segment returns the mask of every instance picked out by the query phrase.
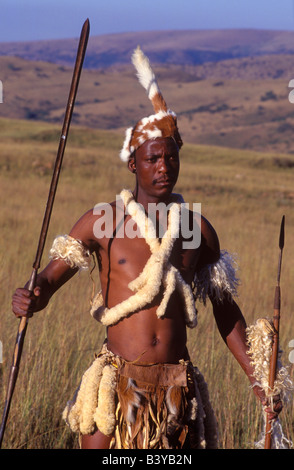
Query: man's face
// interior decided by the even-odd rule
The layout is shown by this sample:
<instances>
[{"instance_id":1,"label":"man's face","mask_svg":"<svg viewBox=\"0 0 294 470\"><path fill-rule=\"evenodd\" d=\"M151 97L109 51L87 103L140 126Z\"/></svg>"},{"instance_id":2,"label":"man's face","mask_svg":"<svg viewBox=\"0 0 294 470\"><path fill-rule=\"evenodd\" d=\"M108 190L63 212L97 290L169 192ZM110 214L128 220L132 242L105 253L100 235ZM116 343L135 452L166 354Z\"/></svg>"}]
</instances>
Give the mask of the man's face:
<instances>
[{"instance_id":1,"label":"man's face","mask_svg":"<svg viewBox=\"0 0 294 470\"><path fill-rule=\"evenodd\" d=\"M157 138L156 139L147 141L136 150L135 159L131 159L129 163L129 169L136 172L138 185L138 189L143 191L150 196L161 198L168 196L172 191L177 181L180 166L179 159L179 149L173 138Z\"/></svg>"}]
</instances>

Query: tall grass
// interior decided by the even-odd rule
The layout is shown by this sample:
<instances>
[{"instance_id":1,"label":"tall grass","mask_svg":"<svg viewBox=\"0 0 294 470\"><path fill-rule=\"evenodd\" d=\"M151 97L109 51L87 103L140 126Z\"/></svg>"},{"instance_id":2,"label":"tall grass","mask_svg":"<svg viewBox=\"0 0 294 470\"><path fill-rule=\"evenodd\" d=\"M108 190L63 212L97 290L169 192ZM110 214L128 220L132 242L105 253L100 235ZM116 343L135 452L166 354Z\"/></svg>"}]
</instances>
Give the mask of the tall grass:
<instances>
[{"instance_id":1,"label":"tall grass","mask_svg":"<svg viewBox=\"0 0 294 470\"><path fill-rule=\"evenodd\" d=\"M294 195L292 187L294 168L276 165L286 156L265 154L201 146L185 145L182 151L181 174L176 191L182 192L187 202L202 202L202 213L211 221L218 233L222 247L238 254L242 284L240 288L238 302L249 325L259 317L272 315L274 288L277 274L279 228L282 215L286 214L286 239L281 277L282 299L281 346L284 351L284 363L288 365L289 341L294 338L292 315L294 304L293 281ZM89 303L92 292L92 282L88 273L78 275L58 292L44 311L34 315L28 325L20 371L13 398L4 440L3 447L17 449L27 448L50 449L78 447L77 439L69 431L61 419L62 410L78 384L82 374L100 348L106 331L89 316ZM1 125L2 142L0 188L1 201L0 222L1 231L0 272L1 288L0 339L3 344L3 362L0 366L1 404L4 402L18 322L11 312L11 296L16 287L23 285L29 277L35 253L50 182L59 134L55 127L45 124L2 120ZM56 234L67 233L79 216L98 202L112 201L123 186L133 188L133 177L118 159L122 138L114 133L72 128L66 152L42 263L46 264L49 247ZM192 359L205 376L219 424L220 446L227 449L252 448L261 428L261 408L250 389L247 378L220 338L210 307L199 305L199 327L188 332L188 345ZM294 414L292 400L283 411L281 418L284 430L289 438L294 440L293 426ZM98 289L99 280L96 268L94 277Z\"/></svg>"}]
</instances>

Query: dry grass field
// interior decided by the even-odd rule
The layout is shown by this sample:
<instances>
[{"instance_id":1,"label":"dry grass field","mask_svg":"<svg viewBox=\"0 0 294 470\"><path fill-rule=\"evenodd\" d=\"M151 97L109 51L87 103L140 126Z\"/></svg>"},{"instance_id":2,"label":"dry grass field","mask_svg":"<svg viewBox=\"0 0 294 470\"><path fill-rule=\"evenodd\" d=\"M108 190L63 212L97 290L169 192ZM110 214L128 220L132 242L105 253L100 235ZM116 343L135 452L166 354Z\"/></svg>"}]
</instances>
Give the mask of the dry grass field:
<instances>
[{"instance_id":1,"label":"dry grass field","mask_svg":"<svg viewBox=\"0 0 294 470\"><path fill-rule=\"evenodd\" d=\"M281 282L282 296L281 342L284 364L289 365L289 341L294 339L294 293L293 289L294 273L293 262L294 248L294 157L278 154L263 153L201 145L188 144L183 147L181 159L181 174L175 191L183 193L187 202L201 202L203 214L211 221L218 233L223 248L238 254L241 283L238 301L248 324L263 316L272 316L278 259L278 238L282 214L286 215L286 233ZM105 330L90 317L88 309L93 285L88 274L81 273L59 291L45 310L37 314L29 321L19 376L13 398L3 446L12 449L64 449L75 448L79 445L60 419L63 407L76 388L82 373L99 350L105 336ZM59 127L53 124L29 121L0 119L1 139L0 180L1 209L0 214L1 246L0 337L3 347L3 361L0 365L0 395L1 411L5 395L18 322L11 313L11 296L15 288L24 284L30 275L36 249L60 133ZM118 155L123 139L122 132L102 131L72 126L69 137L43 259L42 266L47 263L47 253L56 234L67 233L80 215L97 203L113 200L123 186L133 188L133 177L119 160ZM221 339L209 306L199 306L199 325L195 330L189 331L189 347L193 361L205 375L219 424L220 446L224 449L252 449L261 429L261 409L249 387L249 382ZM281 418L285 434L293 440L294 408L291 400L283 412ZM93 276L98 286L97 268Z\"/></svg>"}]
</instances>

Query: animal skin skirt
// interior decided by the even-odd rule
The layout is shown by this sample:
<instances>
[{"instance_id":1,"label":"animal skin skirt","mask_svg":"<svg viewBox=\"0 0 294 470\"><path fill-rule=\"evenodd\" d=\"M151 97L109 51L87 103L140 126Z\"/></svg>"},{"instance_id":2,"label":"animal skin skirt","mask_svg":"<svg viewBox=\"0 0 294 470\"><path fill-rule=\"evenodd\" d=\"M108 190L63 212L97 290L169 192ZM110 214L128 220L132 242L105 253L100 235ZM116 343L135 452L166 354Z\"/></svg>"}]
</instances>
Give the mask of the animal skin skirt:
<instances>
[{"instance_id":1,"label":"animal skin skirt","mask_svg":"<svg viewBox=\"0 0 294 470\"><path fill-rule=\"evenodd\" d=\"M178 364L141 364L128 362L110 352L105 343L100 353L84 374L79 387L75 393L73 400L67 403L63 416L72 431L81 434L92 434L98 429L104 434L112 437L110 444L110 449L152 449L217 448L217 428L215 416L209 400L207 385L198 369L192 365L190 361L181 360Z\"/></svg>"}]
</instances>

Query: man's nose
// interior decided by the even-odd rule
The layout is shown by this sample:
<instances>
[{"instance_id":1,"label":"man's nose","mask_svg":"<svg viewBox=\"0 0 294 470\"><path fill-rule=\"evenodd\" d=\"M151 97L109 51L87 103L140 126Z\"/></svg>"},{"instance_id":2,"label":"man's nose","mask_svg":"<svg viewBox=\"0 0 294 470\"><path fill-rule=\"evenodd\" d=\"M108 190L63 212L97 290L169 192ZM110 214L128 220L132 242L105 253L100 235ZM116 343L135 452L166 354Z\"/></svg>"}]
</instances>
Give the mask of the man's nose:
<instances>
[{"instance_id":1,"label":"man's nose","mask_svg":"<svg viewBox=\"0 0 294 470\"><path fill-rule=\"evenodd\" d=\"M169 167L167 159L164 156L160 158L159 163L159 171L163 172L167 172L168 171L168 167Z\"/></svg>"}]
</instances>

